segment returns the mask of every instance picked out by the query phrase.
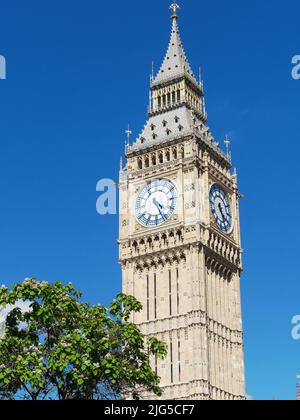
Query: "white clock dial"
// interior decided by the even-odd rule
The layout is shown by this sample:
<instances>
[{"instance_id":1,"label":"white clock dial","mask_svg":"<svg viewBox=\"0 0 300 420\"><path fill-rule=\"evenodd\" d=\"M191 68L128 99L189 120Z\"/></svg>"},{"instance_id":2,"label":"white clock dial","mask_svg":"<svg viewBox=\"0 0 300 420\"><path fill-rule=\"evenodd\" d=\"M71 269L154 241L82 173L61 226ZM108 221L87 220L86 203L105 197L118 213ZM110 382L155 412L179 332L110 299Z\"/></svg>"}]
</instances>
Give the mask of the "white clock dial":
<instances>
[{"instance_id":1,"label":"white clock dial","mask_svg":"<svg viewBox=\"0 0 300 420\"><path fill-rule=\"evenodd\" d=\"M210 205L211 211L219 228L227 234L231 232L232 226L232 212L228 196L224 190L219 185L215 184L211 187L210 196Z\"/></svg>"},{"instance_id":2,"label":"white clock dial","mask_svg":"<svg viewBox=\"0 0 300 420\"><path fill-rule=\"evenodd\" d=\"M175 211L177 203L177 191L175 186L171 181L163 179L159 179L146 186L140 193L138 196L136 204L136 217L140 224L146 227L160 226L169 220Z\"/></svg>"}]
</instances>

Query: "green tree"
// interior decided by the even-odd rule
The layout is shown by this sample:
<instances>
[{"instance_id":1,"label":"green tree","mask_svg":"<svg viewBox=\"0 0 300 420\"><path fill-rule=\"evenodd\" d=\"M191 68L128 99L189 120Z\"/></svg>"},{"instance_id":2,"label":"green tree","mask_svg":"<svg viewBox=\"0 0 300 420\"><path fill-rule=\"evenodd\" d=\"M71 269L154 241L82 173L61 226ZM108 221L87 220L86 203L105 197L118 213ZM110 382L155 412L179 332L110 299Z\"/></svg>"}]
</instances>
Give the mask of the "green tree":
<instances>
[{"instance_id":1,"label":"green tree","mask_svg":"<svg viewBox=\"0 0 300 420\"><path fill-rule=\"evenodd\" d=\"M33 400L50 399L85 399L90 400L127 398L140 399L143 392L148 391L157 395L161 395L158 376L152 370L150 366L151 357L165 358L166 354L166 345L154 338L146 339L139 330L129 319L132 313L141 311L142 306L134 297L120 294L108 308L101 305L93 306L81 301L82 294L71 284L65 285L59 282L54 284L28 279L23 283L15 284L11 291L5 287L0 287L0 308L15 304L22 301L30 304L30 310L24 313L17 307L8 314L4 335L0 339L0 399L29 399Z\"/></svg>"}]
</instances>

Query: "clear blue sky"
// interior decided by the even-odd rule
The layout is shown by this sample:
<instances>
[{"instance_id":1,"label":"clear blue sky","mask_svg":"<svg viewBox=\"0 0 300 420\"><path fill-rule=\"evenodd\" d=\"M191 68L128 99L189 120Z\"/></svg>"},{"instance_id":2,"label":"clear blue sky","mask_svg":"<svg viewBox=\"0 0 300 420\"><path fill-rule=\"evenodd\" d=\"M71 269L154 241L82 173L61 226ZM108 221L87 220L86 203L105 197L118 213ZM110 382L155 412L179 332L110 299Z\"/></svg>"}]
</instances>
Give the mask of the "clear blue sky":
<instances>
[{"instance_id":1,"label":"clear blue sky","mask_svg":"<svg viewBox=\"0 0 300 420\"><path fill-rule=\"evenodd\" d=\"M96 212L96 182L103 177L117 179L120 157L124 148L124 131L130 121L136 136L145 122L151 60L155 61L157 69L165 53L170 33L169 0L136 1L62 0L12 0L1 3L0 52L7 60L7 81L0 81L0 189L1 193L0 220L0 282L9 285L30 276L49 281L60 280L74 283L90 301L108 303L122 287L117 252L118 218L114 216L100 217ZM182 0L180 16L181 33L187 54L196 73L199 64L203 68L210 127L218 140L229 132L232 139L232 155L239 174L240 189L246 195L241 205L243 245L245 250L242 286L247 382L247 392L256 399L264 398L295 399L295 375L300 366L300 342L291 340L291 318L300 312L299 287L299 173L300 133L299 122L300 100L300 81L291 79L291 58L300 53L299 28L300 0L214 0Z\"/></svg>"}]
</instances>

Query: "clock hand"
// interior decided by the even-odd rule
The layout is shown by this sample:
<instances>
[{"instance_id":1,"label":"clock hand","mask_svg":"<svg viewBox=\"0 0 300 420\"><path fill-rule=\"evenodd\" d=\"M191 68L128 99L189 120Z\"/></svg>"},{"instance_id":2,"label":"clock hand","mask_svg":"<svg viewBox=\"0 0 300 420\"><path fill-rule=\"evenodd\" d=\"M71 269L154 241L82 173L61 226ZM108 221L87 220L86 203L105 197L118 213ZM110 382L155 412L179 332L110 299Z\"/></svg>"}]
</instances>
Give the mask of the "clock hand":
<instances>
[{"instance_id":1,"label":"clock hand","mask_svg":"<svg viewBox=\"0 0 300 420\"><path fill-rule=\"evenodd\" d=\"M226 218L223 212L222 206L220 202L218 205L220 213L221 213L223 220L224 222L226 219Z\"/></svg>"},{"instance_id":2,"label":"clock hand","mask_svg":"<svg viewBox=\"0 0 300 420\"><path fill-rule=\"evenodd\" d=\"M156 199L155 197L153 200L153 201L157 208L158 205L161 209L163 209L163 207Z\"/></svg>"},{"instance_id":3,"label":"clock hand","mask_svg":"<svg viewBox=\"0 0 300 420\"><path fill-rule=\"evenodd\" d=\"M166 219L166 218L164 214L162 212L163 206L159 203L158 202L155 197L153 200L154 205L157 207L157 208L161 216L165 221Z\"/></svg>"}]
</instances>

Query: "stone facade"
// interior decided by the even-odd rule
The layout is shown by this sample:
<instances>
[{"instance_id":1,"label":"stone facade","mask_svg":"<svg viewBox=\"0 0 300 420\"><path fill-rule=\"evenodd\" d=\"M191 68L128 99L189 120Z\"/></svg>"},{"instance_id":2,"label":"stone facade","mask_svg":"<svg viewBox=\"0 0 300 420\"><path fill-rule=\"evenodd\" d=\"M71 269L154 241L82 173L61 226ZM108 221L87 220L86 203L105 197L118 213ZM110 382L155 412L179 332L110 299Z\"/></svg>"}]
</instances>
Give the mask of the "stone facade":
<instances>
[{"instance_id":1,"label":"stone facade","mask_svg":"<svg viewBox=\"0 0 300 420\"><path fill-rule=\"evenodd\" d=\"M186 58L179 35L177 9L173 3L171 39L164 62L156 78L152 78L149 118L142 133L133 144L126 147L126 166L120 168L120 225L119 248L123 280L123 292L135 296L143 305L143 311L132 318L146 336L155 336L168 344L168 358L163 361L152 360L153 367L161 378L164 399L174 400L191 399L240 400L245 398L243 339L240 294L240 275L242 271L242 253L240 237L239 202L240 196L237 184L237 174L231 171L231 158L222 151L205 124L207 119L202 81L196 81ZM144 186L157 179L170 180L176 187L178 196L175 213L161 225L146 227L140 224L136 216L136 200ZM210 190L214 184L219 185L229 198L233 227L226 233L219 228L210 205ZM145 395L145 399L153 399L152 395Z\"/></svg>"}]
</instances>

